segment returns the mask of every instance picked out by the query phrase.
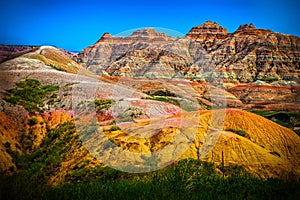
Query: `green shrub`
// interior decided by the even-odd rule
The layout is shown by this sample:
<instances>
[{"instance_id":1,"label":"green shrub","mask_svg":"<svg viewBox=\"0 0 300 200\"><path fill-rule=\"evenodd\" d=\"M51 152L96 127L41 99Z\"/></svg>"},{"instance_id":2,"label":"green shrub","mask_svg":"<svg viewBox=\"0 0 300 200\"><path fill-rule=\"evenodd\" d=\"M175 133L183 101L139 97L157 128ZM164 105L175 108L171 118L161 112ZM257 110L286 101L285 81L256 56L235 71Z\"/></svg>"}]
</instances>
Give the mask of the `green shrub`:
<instances>
[{"instance_id":1,"label":"green shrub","mask_svg":"<svg viewBox=\"0 0 300 200\"><path fill-rule=\"evenodd\" d=\"M44 106L44 102L51 97L51 96L56 99L57 95L55 97L54 92L57 90L59 90L59 86L51 85L45 85L41 86L41 84L38 80L34 79L27 79L29 78L22 80L16 84L17 87L11 89L5 90L7 91L3 94L5 95L4 100L14 105L18 104L19 105L23 106L26 110L31 111L36 111L40 112L44 109L41 108Z\"/></svg>"},{"instance_id":2,"label":"green shrub","mask_svg":"<svg viewBox=\"0 0 300 200\"><path fill-rule=\"evenodd\" d=\"M147 93L153 96L166 96L175 97L176 96L175 93L171 92L168 90L158 90L153 93L152 94L149 92Z\"/></svg>"},{"instance_id":3,"label":"green shrub","mask_svg":"<svg viewBox=\"0 0 300 200\"><path fill-rule=\"evenodd\" d=\"M247 135L246 131L242 130L243 129L236 130L232 128L226 128L225 131L229 131L244 137L248 136Z\"/></svg>"},{"instance_id":4,"label":"green shrub","mask_svg":"<svg viewBox=\"0 0 300 200\"><path fill-rule=\"evenodd\" d=\"M47 65L50 66L54 69L58 70L59 71L65 71L65 70L59 67L52 64Z\"/></svg>"},{"instance_id":5,"label":"green shrub","mask_svg":"<svg viewBox=\"0 0 300 200\"><path fill-rule=\"evenodd\" d=\"M260 78L259 80L267 82L272 82L280 80L276 77L262 77L264 78Z\"/></svg>"},{"instance_id":6,"label":"green shrub","mask_svg":"<svg viewBox=\"0 0 300 200\"><path fill-rule=\"evenodd\" d=\"M106 110L110 108L113 102L113 100L111 99L95 99L94 101L96 109L99 111L103 110L104 109Z\"/></svg>"},{"instance_id":7,"label":"green shrub","mask_svg":"<svg viewBox=\"0 0 300 200\"><path fill-rule=\"evenodd\" d=\"M247 134L246 133L244 130L236 130L235 133L241 136L246 137Z\"/></svg>"},{"instance_id":8,"label":"green shrub","mask_svg":"<svg viewBox=\"0 0 300 200\"><path fill-rule=\"evenodd\" d=\"M275 155L279 157L281 157L281 156L277 151L274 151L270 153L274 155Z\"/></svg>"},{"instance_id":9,"label":"green shrub","mask_svg":"<svg viewBox=\"0 0 300 200\"><path fill-rule=\"evenodd\" d=\"M113 131L121 130L122 129L118 126L113 126L108 130Z\"/></svg>"},{"instance_id":10,"label":"green shrub","mask_svg":"<svg viewBox=\"0 0 300 200\"><path fill-rule=\"evenodd\" d=\"M38 123L38 119L34 117L29 119L28 120L28 125L32 126L37 124Z\"/></svg>"},{"instance_id":11,"label":"green shrub","mask_svg":"<svg viewBox=\"0 0 300 200\"><path fill-rule=\"evenodd\" d=\"M117 123L116 120L112 120L112 121L107 124L109 125L115 125Z\"/></svg>"}]
</instances>

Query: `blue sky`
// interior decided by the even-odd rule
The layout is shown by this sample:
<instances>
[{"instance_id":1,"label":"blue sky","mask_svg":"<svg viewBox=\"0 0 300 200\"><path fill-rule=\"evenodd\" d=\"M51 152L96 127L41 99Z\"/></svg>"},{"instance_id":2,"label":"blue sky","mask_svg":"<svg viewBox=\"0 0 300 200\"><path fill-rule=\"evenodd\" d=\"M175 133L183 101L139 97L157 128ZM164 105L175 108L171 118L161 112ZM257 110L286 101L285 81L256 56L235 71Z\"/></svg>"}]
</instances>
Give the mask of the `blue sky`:
<instances>
[{"instance_id":1,"label":"blue sky","mask_svg":"<svg viewBox=\"0 0 300 200\"><path fill-rule=\"evenodd\" d=\"M262 0L258 1L254 0L247 1L229 0L215 0L209 1L185 0L161 1L157 0L145 1L140 0L132 1L107 0L103 1L91 0L22 0L6 0L0 2L0 44L54 45L60 48L78 51L92 44L99 39L104 32L108 32L114 35L116 35L127 30L143 27L159 27L171 29L179 32L185 34L193 27L203 23L208 20L216 21L230 32L235 31L239 25L253 22L256 27L270 29L274 31L300 36L300 16L299 12L300 4L298 0L291 1L287 0L282 1L276 0Z\"/></svg>"}]
</instances>

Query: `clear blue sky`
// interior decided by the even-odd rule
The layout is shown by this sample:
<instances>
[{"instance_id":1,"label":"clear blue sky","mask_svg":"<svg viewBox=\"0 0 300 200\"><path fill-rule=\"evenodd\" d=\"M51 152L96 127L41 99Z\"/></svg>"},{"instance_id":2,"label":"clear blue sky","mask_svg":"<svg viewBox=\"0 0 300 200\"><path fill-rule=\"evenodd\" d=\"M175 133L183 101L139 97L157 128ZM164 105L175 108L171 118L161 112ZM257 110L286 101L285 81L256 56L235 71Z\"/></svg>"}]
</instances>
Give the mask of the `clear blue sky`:
<instances>
[{"instance_id":1,"label":"clear blue sky","mask_svg":"<svg viewBox=\"0 0 300 200\"><path fill-rule=\"evenodd\" d=\"M203 23L208 20L216 21L230 32L235 31L241 23L242 24L253 22L256 27L270 29L274 31L300 36L300 4L298 0L258 0L243 1L233 0L214 0L210 1L184 0L163 1L155 0L144 1L140 0L132 1L107 0L103 1L91 0L12 0L4 0L0 2L0 44L52 45L69 50L80 50L94 43L105 32L109 32L114 35L127 30L142 27L159 27L171 29L186 34L192 27Z\"/></svg>"}]
</instances>

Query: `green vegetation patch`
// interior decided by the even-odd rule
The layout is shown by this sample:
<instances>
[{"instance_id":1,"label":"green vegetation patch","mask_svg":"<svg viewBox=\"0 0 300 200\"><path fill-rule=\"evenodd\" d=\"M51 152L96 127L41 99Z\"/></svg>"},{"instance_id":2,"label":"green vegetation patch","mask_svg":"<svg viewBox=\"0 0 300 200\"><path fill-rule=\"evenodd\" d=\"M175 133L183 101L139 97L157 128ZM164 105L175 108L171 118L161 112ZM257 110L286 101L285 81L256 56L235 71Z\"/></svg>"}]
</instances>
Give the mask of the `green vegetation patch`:
<instances>
[{"instance_id":1,"label":"green vegetation patch","mask_svg":"<svg viewBox=\"0 0 300 200\"><path fill-rule=\"evenodd\" d=\"M121 130L122 129L118 126L110 126L112 127L108 130L113 131Z\"/></svg>"},{"instance_id":2,"label":"green vegetation patch","mask_svg":"<svg viewBox=\"0 0 300 200\"><path fill-rule=\"evenodd\" d=\"M28 125L31 126L36 125L38 123L38 119L34 117L30 118L28 120Z\"/></svg>"},{"instance_id":3,"label":"green vegetation patch","mask_svg":"<svg viewBox=\"0 0 300 200\"><path fill-rule=\"evenodd\" d=\"M59 67L52 64L48 64L48 66L52 67L53 69L57 69L56 70L65 72L65 70Z\"/></svg>"},{"instance_id":4,"label":"green vegetation patch","mask_svg":"<svg viewBox=\"0 0 300 200\"><path fill-rule=\"evenodd\" d=\"M282 111L275 111L257 110L253 110L252 112L256 114L266 118L280 125L291 129L295 131L300 137L300 113L298 112ZM299 129L298 130L294 130L294 127L299 127Z\"/></svg>"},{"instance_id":5,"label":"green vegetation patch","mask_svg":"<svg viewBox=\"0 0 300 200\"><path fill-rule=\"evenodd\" d=\"M257 80L259 80L264 81L269 83L272 82L280 80L276 77L264 77Z\"/></svg>"},{"instance_id":6,"label":"green vegetation patch","mask_svg":"<svg viewBox=\"0 0 300 200\"><path fill-rule=\"evenodd\" d=\"M40 85L42 84L38 81L39 80L27 78L17 83L16 82L16 87L11 89L6 90L4 100L14 105L21 105L27 110L31 112L34 111L42 112L45 104L45 101L50 99L54 101L55 103L57 100L57 96L56 91L59 90L59 86L53 85Z\"/></svg>"},{"instance_id":7,"label":"green vegetation patch","mask_svg":"<svg viewBox=\"0 0 300 200\"><path fill-rule=\"evenodd\" d=\"M223 171L227 174L223 177L217 171L218 166L199 160L189 159L185 159L160 170L148 173L140 173L140 174L121 172L108 167L99 166L92 168L84 168L83 164L79 163L72 172L68 172L65 183L61 185L54 187L47 185L30 182L20 179L21 174L16 174L10 177L1 177L0 183L1 199L126 199L226 199L297 199L299 194L299 187L300 185L298 181L287 181L276 179L269 179L263 180L252 176L247 173L241 167L233 166L227 166ZM88 163L90 161L85 161L81 163Z\"/></svg>"},{"instance_id":8,"label":"green vegetation patch","mask_svg":"<svg viewBox=\"0 0 300 200\"><path fill-rule=\"evenodd\" d=\"M153 96L164 96L175 97L176 95L176 94L168 90L158 90L154 92L147 91L149 92L146 92L146 94Z\"/></svg>"},{"instance_id":9,"label":"green vegetation patch","mask_svg":"<svg viewBox=\"0 0 300 200\"><path fill-rule=\"evenodd\" d=\"M239 129L238 130L230 128L226 128L225 131L229 131L234 133L243 137L248 137L248 136L245 130Z\"/></svg>"},{"instance_id":10,"label":"green vegetation patch","mask_svg":"<svg viewBox=\"0 0 300 200\"><path fill-rule=\"evenodd\" d=\"M106 110L107 110L111 107L114 102L112 99L95 99L94 101L97 111Z\"/></svg>"}]
</instances>

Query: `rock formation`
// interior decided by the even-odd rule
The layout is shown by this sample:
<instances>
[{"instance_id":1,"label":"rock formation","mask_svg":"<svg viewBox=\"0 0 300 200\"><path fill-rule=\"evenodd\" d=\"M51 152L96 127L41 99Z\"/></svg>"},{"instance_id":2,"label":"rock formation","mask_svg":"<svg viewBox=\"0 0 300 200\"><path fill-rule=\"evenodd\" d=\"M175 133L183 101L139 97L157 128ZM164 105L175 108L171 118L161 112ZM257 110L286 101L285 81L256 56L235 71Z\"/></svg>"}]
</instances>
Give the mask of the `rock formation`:
<instances>
[{"instance_id":1,"label":"rock formation","mask_svg":"<svg viewBox=\"0 0 300 200\"><path fill-rule=\"evenodd\" d=\"M218 24L218 23L210 21L208 21L203 24L192 28L187 34L186 36L191 39L196 41L202 44L205 49L208 50L219 40L225 39L226 38L230 35L226 29Z\"/></svg>"},{"instance_id":2,"label":"rock formation","mask_svg":"<svg viewBox=\"0 0 300 200\"><path fill-rule=\"evenodd\" d=\"M199 41L213 59L217 69L223 74L225 81L232 81L237 80L241 82L253 82L257 80L266 80L271 81L284 80L288 81L290 80L298 82L300 69L299 59L300 55L300 38L295 36L278 33L268 30L255 28L253 24L247 25L241 25L234 33L230 34L222 27L215 23L209 21L204 24L191 29L187 36L193 40Z\"/></svg>"},{"instance_id":3,"label":"rock formation","mask_svg":"<svg viewBox=\"0 0 300 200\"><path fill-rule=\"evenodd\" d=\"M255 28L253 24L248 24L241 25L234 33L230 33L216 22L208 21L203 24L192 28L183 39L176 39L168 36L163 33L157 33L154 29L150 28L136 31L127 37L114 37L110 34L106 33L93 45L80 52L79 57L84 66L98 74L105 74L123 76L131 76L132 70L136 69L135 73L140 72L145 73L145 67L154 69L154 74L159 74L163 77L173 77L178 72L185 77L208 77L202 72L216 72L220 73L224 81L229 83L242 82L255 82L256 80L269 81L278 81L278 80L299 82L300 37L273 32L269 30Z\"/></svg>"}]
</instances>

